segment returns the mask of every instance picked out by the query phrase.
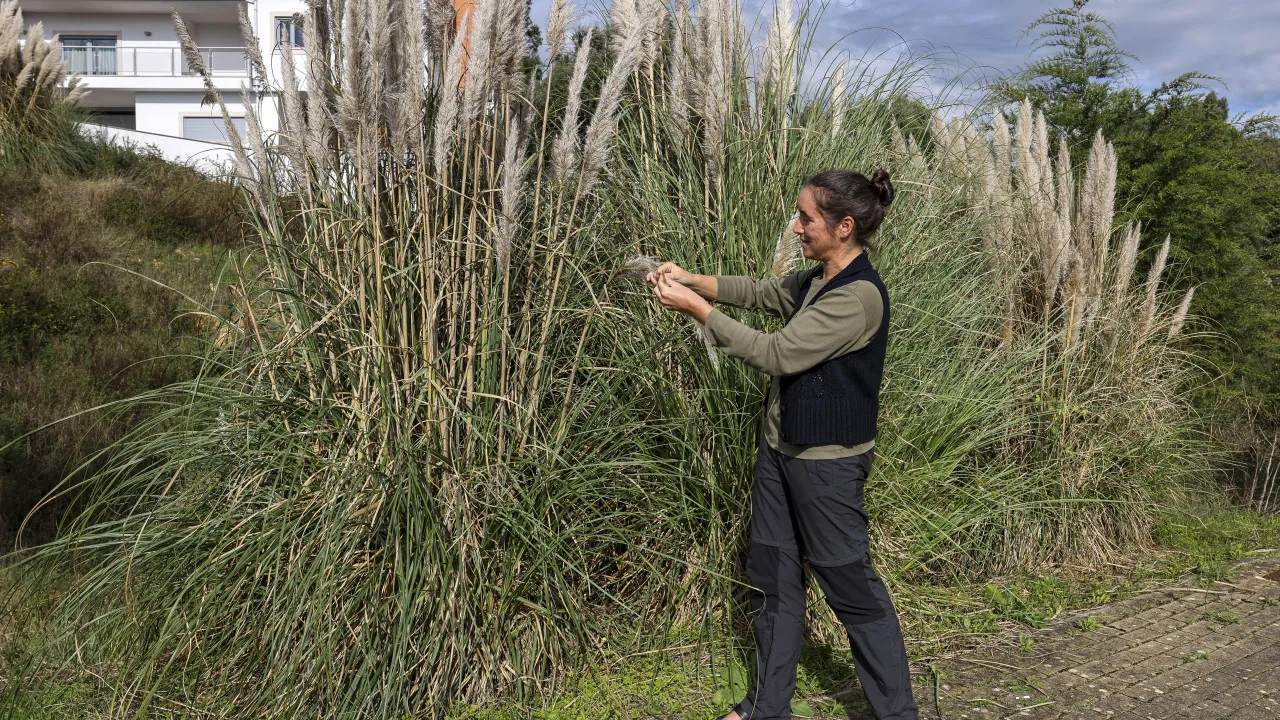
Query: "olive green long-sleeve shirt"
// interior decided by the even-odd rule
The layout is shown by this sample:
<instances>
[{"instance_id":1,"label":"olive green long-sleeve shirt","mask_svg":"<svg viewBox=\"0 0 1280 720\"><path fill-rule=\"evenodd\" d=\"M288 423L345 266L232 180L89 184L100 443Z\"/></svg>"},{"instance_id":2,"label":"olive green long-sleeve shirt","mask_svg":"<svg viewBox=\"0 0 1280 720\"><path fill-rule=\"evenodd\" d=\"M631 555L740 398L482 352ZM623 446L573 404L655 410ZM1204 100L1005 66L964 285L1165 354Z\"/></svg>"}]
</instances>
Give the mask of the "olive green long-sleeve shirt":
<instances>
[{"instance_id":1,"label":"olive green long-sleeve shirt","mask_svg":"<svg viewBox=\"0 0 1280 720\"><path fill-rule=\"evenodd\" d=\"M855 281L826 293L810 306L806 304L828 282L820 277L812 281L804 300L805 305L786 326L776 333L763 333L734 320L713 307L705 325L706 334L716 346L754 368L772 376L761 431L772 448L790 456L806 459L830 459L860 454L872 448L875 441L854 445L793 445L780 439L779 376L797 374L826 361L866 346L877 332L883 316L883 301L875 285L866 281ZM793 293L800 280L800 272L780 278L755 279L743 276L716 276L718 287L717 302L749 309L768 310L786 318L795 307Z\"/></svg>"}]
</instances>

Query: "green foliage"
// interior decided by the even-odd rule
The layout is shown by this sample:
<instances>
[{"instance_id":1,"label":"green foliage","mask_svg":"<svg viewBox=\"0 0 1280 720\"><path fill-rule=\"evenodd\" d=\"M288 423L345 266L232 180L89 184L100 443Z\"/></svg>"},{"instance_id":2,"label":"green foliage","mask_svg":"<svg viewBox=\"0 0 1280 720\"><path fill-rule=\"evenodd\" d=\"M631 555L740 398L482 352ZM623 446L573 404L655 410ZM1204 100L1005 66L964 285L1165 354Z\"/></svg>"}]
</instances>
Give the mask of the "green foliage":
<instances>
[{"instance_id":1,"label":"green foliage","mask_svg":"<svg viewBox=\"0 0 1280 720\"><path fill-rule=\"evenodd\" d=\"M1207 584L1227 578L1230 566L1245 557L1252 548L1273 547L1280 541L1280 515L1259 516L1247 510L1231 507L1221 489L1208 489L1175 504L1168 512L1162 514L1153 532L1153 540L1162 546L1176 552L1166 559L1166 574L1174 576L1192 572Z\"/></svg>"},{"instance_id":2,"label":"green foliage","mask_svg":"<svg viewBox=\"0 0 1280 720\"><path fill-rule=\"evenodd\" d=\"M1024 36L1039 30L1030 53L1045 53L1012 76L997 83L996 94L1004 103L1016 103L1029 98L1033 105L1044 112L1051 126L1066 133L1070 141L1077 143L1089 141L1100 126L1099 115L1109 93L1117 82L1131 76L1129 62L1137 57L1120 48L1116 41L1114 27L1103 15L1085 10L1090 0L1074 0L1070 8L1056 8L1044 13L1024 29Z\"/></svg>"},{"instance_id":3,"label":"green foliage","mask_svg":"<svg viewBox=\"0 0 1280 720\"><path fill-rule=\"evenodd\" d=\"M1172 237L1170 260L1180 271L1179 286L1198 285L1191 314L1209 321L1202 329L1213 331L1198 341L1215 372L1223 374L1223 383L1213 391L1226 390L1229 403L1245 398L1280 411L1280 294L1276 287L1276 231L1280 224L1280 173L1273 170L1274 139L1248 136L1230 120L1227 100L1213 93L1182 93L1162 89L1145 94L1133 88L1114 92L1106 101L1102 130L1113 138L1119 159L1118 194L1128 200L1122 207L1123 215L1142 222L1146 237Z\"/></svg>"},{"instance_id":4,"label":"green foliage","mask_svg":"<svg viewBox=\"0 0 1280 720\"><path fill-rule=\"evenodd\" d=\"M1006 103L1028 98L1045 113L1050 125L1067 136L1073 155L1080 158L1093 134L1100 131L1113 141L1119 158L1118 205L1120 219L1140 221L1149 240L1139 274L1165 236L1170 237L1175 289L1196 286L1190 328L1201 331L1196 340L1211 382L1202 383L1197 394L1198 405L1214 412L1224 425L1257 424L1273 428L1280 417L1280 295L1276 287L1280 246L1280 146L1274 117L1232 118L1226 98L1208 90L1206 83L1217 79L1189 71L1149 92L1122 85L1131 76L1129 62L1137 59L1118 45L1112 25L1102 15L1087 11L1088 0L1074 0L1071 6L1046 12L1025 30L1039 33L1031 54L1042 55L995 87L997 99ZM1244 463L1257 462L1257 452L1240 433L1235 433Z\"/></svg>"}]
</instances>

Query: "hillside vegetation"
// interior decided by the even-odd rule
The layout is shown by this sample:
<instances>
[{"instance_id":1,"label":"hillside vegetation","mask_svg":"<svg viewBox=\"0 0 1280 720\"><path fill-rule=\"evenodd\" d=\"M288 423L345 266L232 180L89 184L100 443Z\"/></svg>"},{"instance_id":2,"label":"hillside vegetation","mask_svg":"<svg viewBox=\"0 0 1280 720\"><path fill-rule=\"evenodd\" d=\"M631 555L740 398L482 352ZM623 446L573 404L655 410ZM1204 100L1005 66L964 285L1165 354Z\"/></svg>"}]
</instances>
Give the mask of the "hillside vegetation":
<instances>
[{"instance_id":1,"label":"hillside vegetation","mask_svg":"<svg viewBox=\"0 0 1280 720\"><path fill-rule=\"evenodd\" d=\"M0 542L11 546L20 523L37 502L93 453L106 447L137 421L143 408L81 415L28 437L31 431L80 412L194 375L200 352L198 319L178 315L189 308L178 292L210 297L212 280L225 252L239 242L238 208L232 187L145 154L104 146L92 148L91 165L79 172L47 172L30 165L0 164L0 448ZM25 542L51 538L52 522L62 506L33 516Z\"/></svg>"}]
</instances>

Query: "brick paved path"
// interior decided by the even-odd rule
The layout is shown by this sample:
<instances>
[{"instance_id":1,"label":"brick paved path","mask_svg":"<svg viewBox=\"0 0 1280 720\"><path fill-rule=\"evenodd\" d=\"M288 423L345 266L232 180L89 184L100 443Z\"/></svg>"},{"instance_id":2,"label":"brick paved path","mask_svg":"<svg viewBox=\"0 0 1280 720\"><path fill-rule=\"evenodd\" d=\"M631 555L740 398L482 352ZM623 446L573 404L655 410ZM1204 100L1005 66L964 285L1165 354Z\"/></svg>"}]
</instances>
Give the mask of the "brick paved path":
<instances>
[{"instance_id":1,"label":"brick paved path","mask_svg":"<svg viewBox=\"0 0 1280 720\"><path fill-rule=\"evenodd\" d=\"M1210 590L1198 589L1185 582L1067 617L1047 628L1028 634L1035 642L1026 652L1010 646L974 651L940 666L941 680L936 688L927 674L915 691L923 720L971 720L999 718L1153 720L1280 720L1280 557L1274 554L1239 565L1231 584L1215 583Z\"/></svg>"}]
</instances>

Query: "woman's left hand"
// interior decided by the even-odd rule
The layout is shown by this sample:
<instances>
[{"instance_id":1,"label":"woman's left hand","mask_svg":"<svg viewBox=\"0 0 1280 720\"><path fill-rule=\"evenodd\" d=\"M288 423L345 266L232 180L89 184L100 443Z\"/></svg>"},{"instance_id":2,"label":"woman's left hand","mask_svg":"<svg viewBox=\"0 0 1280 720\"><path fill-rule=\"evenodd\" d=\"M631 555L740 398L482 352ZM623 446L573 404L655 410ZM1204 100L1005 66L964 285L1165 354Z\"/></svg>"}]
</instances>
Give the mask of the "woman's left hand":
<instances>
[{"instance_id":1,"label":"woman's left hand","mask_svg":"<svg viewBox=\"0 0 1280 720\"><path fill-rule=\"evenodd\" d=\"M654 285L654 293L665 308L689 314L701 323L705 323L711 309L710 304L703 298L691 289L683 285L660 278Z\"/></svg>"}]
</instances>

